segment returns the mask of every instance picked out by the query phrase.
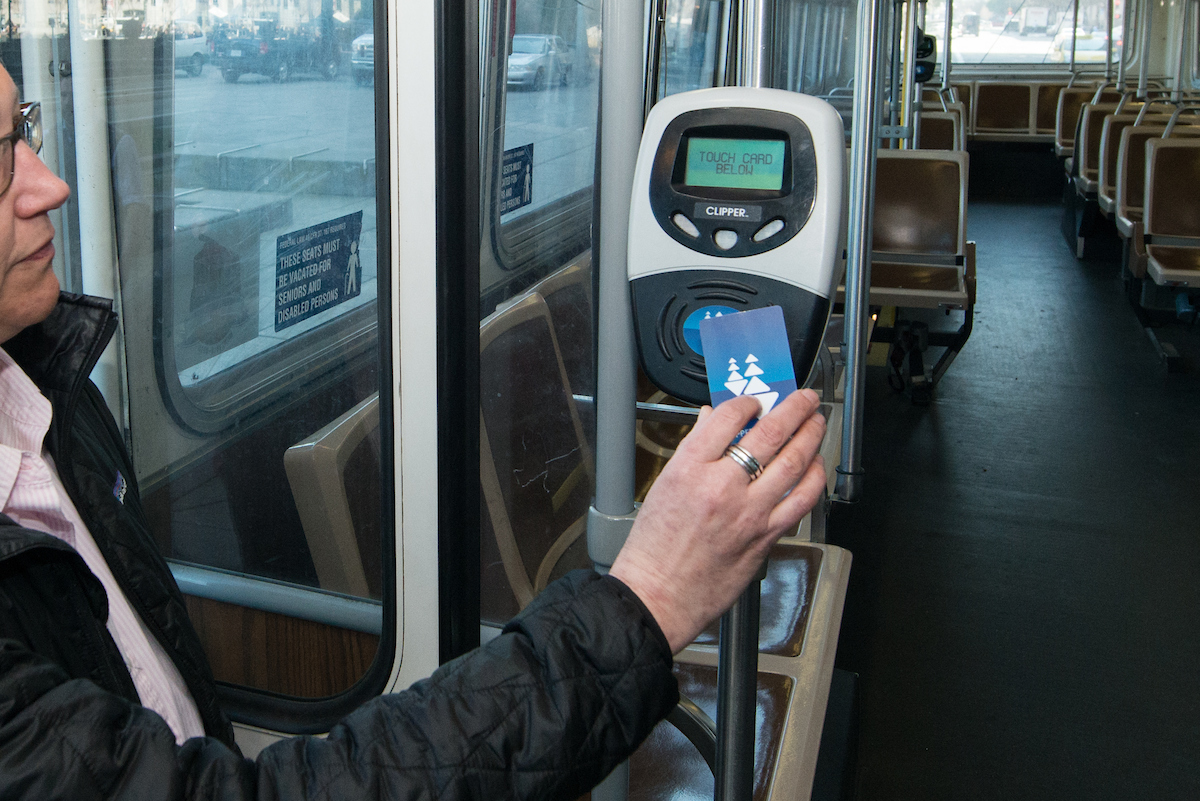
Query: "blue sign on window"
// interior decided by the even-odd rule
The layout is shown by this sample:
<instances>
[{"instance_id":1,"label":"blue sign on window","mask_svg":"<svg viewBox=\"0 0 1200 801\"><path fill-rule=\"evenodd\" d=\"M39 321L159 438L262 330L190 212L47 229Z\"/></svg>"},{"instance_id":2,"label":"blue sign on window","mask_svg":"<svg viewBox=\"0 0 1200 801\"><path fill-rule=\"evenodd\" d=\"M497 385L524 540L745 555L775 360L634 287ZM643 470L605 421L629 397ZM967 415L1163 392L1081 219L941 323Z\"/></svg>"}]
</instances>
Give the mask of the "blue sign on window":
<instances>
[{"instance_id":1,"label":"blue sign on window","mask_svg":"<svg viewBox=\"0 0 1200 801\"><path fill-rule=\"evenodd\" d=\"M533 142L525 145L507 150L503 153L500 188L500 214L509 213L529 204L532 199Z\"/></svg>"},{"instance_id":2,"label":"blue sign on window","mask_svg":"<svg viewBox=\"0 0 1200 801\"><path fill-rule=\"evenodd\" d=\"M278 237L276 263L275 332L284 329L361 294L362 265L359 247L363 211L351 214Z\"/></svg>"}]
</instances>

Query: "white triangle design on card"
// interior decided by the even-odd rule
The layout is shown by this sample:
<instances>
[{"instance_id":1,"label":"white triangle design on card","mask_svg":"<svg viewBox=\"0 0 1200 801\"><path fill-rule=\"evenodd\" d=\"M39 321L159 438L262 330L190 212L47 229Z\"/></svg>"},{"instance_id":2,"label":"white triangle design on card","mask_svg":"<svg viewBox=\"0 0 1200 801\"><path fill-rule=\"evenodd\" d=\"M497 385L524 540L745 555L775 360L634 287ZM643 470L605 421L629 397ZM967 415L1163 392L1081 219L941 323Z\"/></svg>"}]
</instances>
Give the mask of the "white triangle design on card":
<instances>
[{"instance_id":1,"label":"white triangle design on card","mask_svg":"<svg viewBox=\"0 0 1200 801\"><path fill-rule=\"evenodd\" d=\"M752 396L759 401L761 408L760 416L765 415L771 410L777 401L780 393L776 392L768 392L766 393L756 394Z\"/></svg>"},{"instance_id":2,"label":"white triangle design on card","mask_svg":"<svg viewBox=\"0 0 1200 801\"><path fill-rule=\"evenodd\" d=\"M741 395L743 391L749 382L748 380L742 379L740 380L733 380L726 382L725 386L736 396Z\"/></svg>"},{"instance_id":3,"label":"white triangle design on card","mask_svg":"<svg viewBox=\"0 0 1200 801\"><path fill-rule=\"evenodd\" d=\"M771 391L770 386L757 377L749 378L749 385L745 391L749 394L760 394Z\"/></svg>"}]
</instances>

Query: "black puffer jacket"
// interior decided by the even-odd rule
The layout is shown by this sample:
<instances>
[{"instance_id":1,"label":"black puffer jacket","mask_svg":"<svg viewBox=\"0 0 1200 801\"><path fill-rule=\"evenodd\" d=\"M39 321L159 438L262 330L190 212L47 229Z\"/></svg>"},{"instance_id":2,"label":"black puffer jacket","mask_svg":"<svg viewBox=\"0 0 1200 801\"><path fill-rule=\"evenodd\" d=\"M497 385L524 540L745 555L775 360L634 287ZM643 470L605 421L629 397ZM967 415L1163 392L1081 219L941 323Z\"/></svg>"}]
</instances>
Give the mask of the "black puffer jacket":
<instances>
[{"instance_id":1,"label":"black puffer jacket","mask_svg":"<svg viewBox=\"0 0 1200 801\"><path fill-rule=\"evenodd\" d=\"M132 604L181 669L210 735L178 746L162 718L138 706L136 692L104 625L108 608L104 590L73 551L53 538L19 527L0 515L0 799L142 799L575 798L627 757L678 699L669 649L660 630L635 595L617 580L580 570L551 586L491 644L443 667L407 692L375 699L337 725L326 739L300 738L277 743L252 762L239 756L213 691L211 675L168 568L153 546L140 507L131 465L102 398L86 377L114 327L107 302L65 295L50 319L4 345L53 402L54 418L47 442L66 487ZM118 471L129 489L119 492Z\"/></svg>"}]
</instances>

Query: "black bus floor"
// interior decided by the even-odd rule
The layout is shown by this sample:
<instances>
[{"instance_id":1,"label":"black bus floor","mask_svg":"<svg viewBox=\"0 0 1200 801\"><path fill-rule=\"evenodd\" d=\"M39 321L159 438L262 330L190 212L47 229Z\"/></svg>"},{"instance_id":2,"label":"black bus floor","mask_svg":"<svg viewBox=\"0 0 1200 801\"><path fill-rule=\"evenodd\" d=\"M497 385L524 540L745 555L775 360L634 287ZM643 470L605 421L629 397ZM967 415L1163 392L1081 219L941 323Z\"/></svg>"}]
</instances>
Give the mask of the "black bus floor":
<instances>
[{"instance_id":1,"label":"black bus floor","mask_svg":"<svg viewBox=\"0 0 1200 801\"><path fill-rule=\"evenodd\" d=\"M1123 293L1117 264L1075 261L1059 234L1060 205L983 202L969 206L970 237L978 242L978 299L974 334L937 388L931 405L920 409L888 388L880 368L868 371L864 440L865 492L859 504L834 508L828 539L855 555L836 665L862 676L857 799L1179 799L1200 797L1200 413L1200 360L1182 374L1167 374ZM1199 354L1200 332L1178 328L1170 336L1184 354Z\"/></svg>"}]
</instances>

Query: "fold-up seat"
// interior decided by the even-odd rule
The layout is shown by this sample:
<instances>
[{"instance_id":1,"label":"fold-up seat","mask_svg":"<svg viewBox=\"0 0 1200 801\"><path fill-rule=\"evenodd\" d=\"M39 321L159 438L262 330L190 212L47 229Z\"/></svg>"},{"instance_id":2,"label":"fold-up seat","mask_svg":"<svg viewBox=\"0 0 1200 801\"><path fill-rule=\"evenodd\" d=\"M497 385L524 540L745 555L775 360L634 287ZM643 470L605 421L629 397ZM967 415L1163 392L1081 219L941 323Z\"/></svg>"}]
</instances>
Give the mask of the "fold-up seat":
<instances>
[{"instance_id":1,"label":"fold-up seat","mask_svg":"<svg viewBox=\"0 0 1200 801\"><path fill-rule=\"evenodd\" d=\"M974 274L973 250L966 241L966 216L968 155L962 151L938 150L879 151L877 160L870 296L871 304L912 307L965 309L970 304Z\"/></svg>"}]
</instances>

